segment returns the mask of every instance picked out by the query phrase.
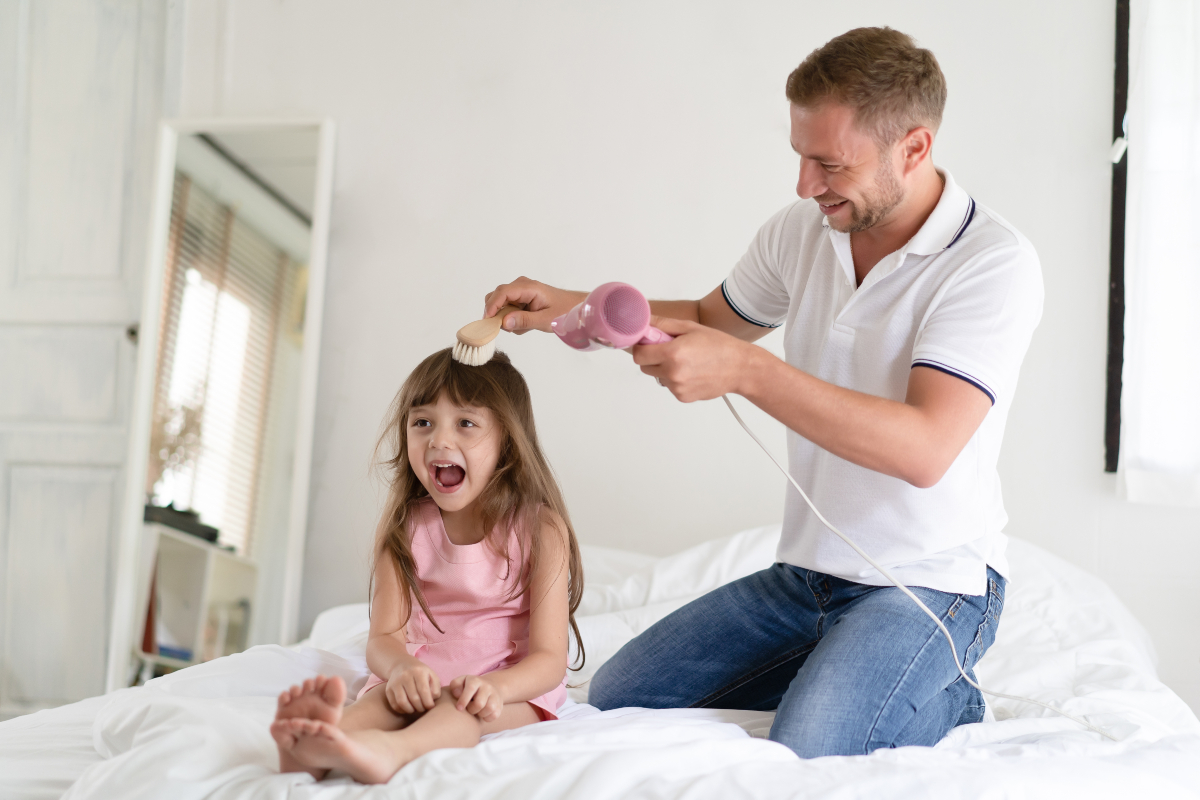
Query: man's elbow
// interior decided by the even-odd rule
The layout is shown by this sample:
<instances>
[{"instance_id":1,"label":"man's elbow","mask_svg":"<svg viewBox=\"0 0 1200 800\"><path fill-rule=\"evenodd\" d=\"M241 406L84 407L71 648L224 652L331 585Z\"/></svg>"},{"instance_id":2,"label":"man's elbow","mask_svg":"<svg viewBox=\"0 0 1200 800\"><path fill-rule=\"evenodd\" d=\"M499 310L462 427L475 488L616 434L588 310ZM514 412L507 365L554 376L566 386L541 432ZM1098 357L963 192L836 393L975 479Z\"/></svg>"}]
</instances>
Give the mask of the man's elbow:
<instances>
[{"instance_id":1,"label":"man's elbow","mask_svg":"<svg viewBox=\"0 0 1200 800\"><path fill-rule=\"evenodd\" d=\"M929 489L936 485L941 479L941 474L935 475L931 473L927 475L923 474L910 477L905 479L909 484L919 489Z\"/></svg>"},{"instance_id":2,"label":"man's elbow","mask_svg":"<svg viewBox=\"0 0 1200 800\"><path fill-rule=\"evenodd\" d=\"M908 464L900 477L912 486L921 489L929 489L938 484L954 461L934 456L927 457L914 459Z\"/></svg>"}]
</instances>

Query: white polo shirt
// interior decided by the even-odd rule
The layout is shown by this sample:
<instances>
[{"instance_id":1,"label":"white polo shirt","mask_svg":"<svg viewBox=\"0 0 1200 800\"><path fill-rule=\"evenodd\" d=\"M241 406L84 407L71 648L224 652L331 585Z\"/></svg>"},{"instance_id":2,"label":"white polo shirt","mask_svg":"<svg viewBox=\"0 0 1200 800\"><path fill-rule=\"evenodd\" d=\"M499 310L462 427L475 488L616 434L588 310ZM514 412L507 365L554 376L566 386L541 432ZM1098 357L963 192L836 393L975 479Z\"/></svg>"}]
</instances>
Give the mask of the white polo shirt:
<instances>
[{"instance_id":1,"label":"white polo shirt","mask_svg":"<svg viewBox=\"0 0 1200 800\"><path fill-rule=\"evenodd\" d=\"M848 462L788 430L789 471L827 518L905 584L976 595L986 592L986 564L1006 576L1006 517L996 465L1021 362L1042 312L1043 292L1039 260L1030 242L998 215L977 203L942 170L945 181L942 197L924 225L905 246L878 262L857 289L847 234L831 229L815 202L802 200L788 206L767 221L722 286L727 303L745 320L764 327L784 326L786 362L826 382L903 403L912 367L925 366L959 377L985 393L994 405L940 482L927 490ZM891 584L819 522L789 485L777 560L872 586Z\"/></svg>"}]
</instances>

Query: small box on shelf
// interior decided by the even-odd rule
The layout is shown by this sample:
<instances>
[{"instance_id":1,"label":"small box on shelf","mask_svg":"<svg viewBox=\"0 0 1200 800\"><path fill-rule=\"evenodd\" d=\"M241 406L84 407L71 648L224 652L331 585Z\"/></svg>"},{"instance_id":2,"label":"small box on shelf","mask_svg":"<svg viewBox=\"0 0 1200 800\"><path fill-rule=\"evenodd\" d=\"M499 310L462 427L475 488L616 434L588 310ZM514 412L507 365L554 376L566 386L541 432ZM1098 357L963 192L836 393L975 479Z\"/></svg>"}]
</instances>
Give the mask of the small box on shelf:
<instances>
[{"instance_id":1,"label":"small box on shelf","mask_svg":"<svg viewBox=\"0 0 1200 800\"><path fill-rule=\"evenodd\" d=\"M201 523L199 514L192 510L184 510L176 509L172 503L165 506L145 505L143 521L148 522L155 522L180 531L191 534L211 543L216 543L219 535L219 530L215 527Z\"/></svg>"}]
</instances>

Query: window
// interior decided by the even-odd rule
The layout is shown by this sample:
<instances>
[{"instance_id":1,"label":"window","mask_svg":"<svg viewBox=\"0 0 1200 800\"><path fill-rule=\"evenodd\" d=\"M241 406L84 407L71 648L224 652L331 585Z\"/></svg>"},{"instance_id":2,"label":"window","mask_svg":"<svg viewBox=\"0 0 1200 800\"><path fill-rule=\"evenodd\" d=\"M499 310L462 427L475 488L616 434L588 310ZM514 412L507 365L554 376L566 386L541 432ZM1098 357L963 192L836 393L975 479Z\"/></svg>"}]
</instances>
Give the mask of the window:
<instances>
[{"instance_id":1,"label":"window","mask_svg":"<svg viewBox=\"0 0 1200 800\"><path fill-rule=\"evenodd\" d=\"M1125 215L1124 332L1121 409L1121 472L1128 499L1143 502L1200 506L1200 327L1200 7L1191 0L1137 0L1129 6L1128 190Z\"/></svg>"},{"instance_id":2,"label":"window","mask_svg":"<svg viewBox=\"0 0 1200 800\"><path fill-rule=\"evenodd\" d=\"M295 308L303 306L304 274L302 266L186 173L178 171L175 178L168 247L147 493L154 504L198 511L203 523L219 528L219 543L251 555L268 406L279 341L302 330L302 320L295 319Z\"/></svg>"}]
</instances>

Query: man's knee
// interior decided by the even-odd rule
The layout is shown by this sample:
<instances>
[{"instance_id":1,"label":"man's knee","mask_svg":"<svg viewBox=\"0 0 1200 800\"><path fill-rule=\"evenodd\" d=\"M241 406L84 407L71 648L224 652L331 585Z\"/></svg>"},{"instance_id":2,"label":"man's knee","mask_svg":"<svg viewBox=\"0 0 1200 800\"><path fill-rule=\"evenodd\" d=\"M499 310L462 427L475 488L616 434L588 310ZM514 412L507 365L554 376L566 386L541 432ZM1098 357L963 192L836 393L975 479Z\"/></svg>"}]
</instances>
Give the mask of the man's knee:
<instances>
[{"instance_id":1,"label":"man's knee","mask_svg":"<svg viewBox=\"0 0 1200 800\"><path fill-rule=\"evenodd\" d=\"M803 758L837 755L865 755L880 749L910 746L934 746L956 725L980 721L983 716L983 697L974 687L962 680L953 683L916 708L905 698L893 696L877 713L871 713L867 707L849 703L795 705L786 703L780 708L770 734L771 739L787 746Z\"/></svg>"},{"instance_id":2,"label":"man's knee","mask_svg":"<svg viewBox=\"0 0 1200 800\"><path fill-rule=\"evenodd\" d=\"M601 666L592 678L588 686L588 703L603 711L629 706L624 690L623 682L615 679L616 670L612 668L612 659Z\"/></svg>"},{"instance_id":3,"label":"man's knee","mask_svg":"<svg viewBox=\"0 0 1200 800\"><path fill-rule=\"evenodd\" d=\"M774 726L770 734L771 740L784 744L802 758L815 758L829 756L867 755L878 749L894 748L902 745L894 734L879 730L876 726L858 721L840 724L813 719L802 721L798 724ZM913 742L904 744L924 744L930 746L936 743L936 740L928 742Z\"/></svg>"},{"instance_id":4,"label":"man's knee","mask_svg":"<svg viewBox=\"0 0 1200 800\"><path fill-rule=\"evenodd\" d=\"M865 755L887 744L873 741L869 731L858 725L835 724L813 717L797 720L781 720L777 719L770 732L770 739L786 746L802 758L815 758L829 756Z\"/></svg>"},{"instance_id":5,"label":"man's knee","mask_svg":"<svg viewBox=\"0 0 1200 800\"><path fill-rule=\"evenodd\" d=\"M641 636L628 643L611 658L600 666L588 685L588 703L602 710L630 707L653 708L667 708L684 707L690 704L679 693L679 683L673 674L673 660L665 659L652 648L642 647Z\"/></svg>"}]
</instances>

